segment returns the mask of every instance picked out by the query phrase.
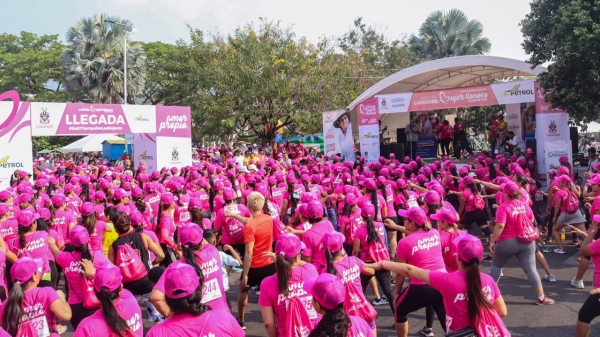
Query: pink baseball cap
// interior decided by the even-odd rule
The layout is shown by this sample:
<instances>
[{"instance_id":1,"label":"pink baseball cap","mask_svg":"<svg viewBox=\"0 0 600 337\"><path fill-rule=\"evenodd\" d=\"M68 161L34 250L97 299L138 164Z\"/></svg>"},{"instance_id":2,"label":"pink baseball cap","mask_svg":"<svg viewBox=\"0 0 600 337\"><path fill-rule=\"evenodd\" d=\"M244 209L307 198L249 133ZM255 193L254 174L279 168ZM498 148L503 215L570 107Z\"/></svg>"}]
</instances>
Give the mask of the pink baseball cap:
<instances>
[{"instance_id":1,"label":"pink baseball cap","mask_svg":"<svg viewBox=\"0 0 600 337\"><path fill-rule=\"evenodd\" d=\"M11 193L5 190L4 191L0 191L0 201L4 201L8 200L11 196Z\"/></svg>"},{"instance_id":2,"label":"pink baseball cap","mask_svg":"<svg viewBox=\"0 0 600 337\"><path fill-rule=\"evenodd\" d=\"M93 204L90 202L85 202L81 207L81 215L84 216L90 216L95 213L95 208Z\"/></svg>"},{"instance_id":3,"label":"pink baseball cap","mask_svg":"<svg viewBox=\"0 0 600 337\"><path fill-rule=\"evenodd\" d=\"M223 198L225 201L229 201L234 200L236 195L234 190L230 188L224 188L223 193Z\"/></svg>"},{"instance_id":4,"label":"pink baseball cap","mask_svg":"<svg viewBox=\"0 0 600 337\"><path fill-rule=\"evenodd\" d=\"M443 208L438 210L435 214L431 214L430 217L433 221L434 220L442 221L448 224L454 224L458 221L458 217L456 213L448 209Z\"/></svg>"},{"instance_id":5,"label":"pink baseball cap","mask_svg":"<svg viewBox=\"0 0 600 337\"><path fill-rule=\"evenodd\" d=\"M174 299L183 298L190 295L196 291L199 285L199 278L193 267L181 261L174 262L164 271L164 288L166 297Z\"/></svg>"},{"instance_id":6,"label":"pink baseball cap","mask_svg":"<svg viewBox=\"0 0 600 337\"><path fill-rule=\"evenodd\" d=\"M0 216L5 214L9 212L9 211L13 209L6 204L0 204Z\"/></svg>"},{"instance_id":7,"label":"pink baseball cap","mask_svg":"<svg viewBox=\"0 0 600 337\"><path fill-rule=\"evenodd\" d=\"M114 191L113 196L114 200L118 200L122 199L131 195L131 193L124 190L125 189L118 188Z\"/></svg>"},{"instance_id":8,"label":"pink baseball cap","mask_svg":"<svg viewBox=\"0 0 600 337\"><path fill-rule=\"evenodd\" d=\"M376 184L374 180L370 178L368 178L359 183L359 185L363 186L367 189L369 190L373 190L376 189Z\"/></svg>"},{"instance_id":9,"label":"pink baseball cap","mask_svg":"<svg viewBox=\"0 0 600 337\"><path fill-rule=\"evenodd\" d=\"M369 203L366 203L361 206L361 216L364 217L374 217L376 212L375 213L375 208L373 204Z\"/></svg>"},{"instance_id":10,"label":"pink baseball cap","mask_svg":"<svg viewBox=\"0 0 600 337\"><path fill-rule=\"evenodd\" d=\"M338 232L329 232L324 235L321 241L321 243L325 249L329 249L332 252L336 252L342 249L343 244L345 241L345 237L342 233Z\"/></svg>"},{"instance_id":11,"label":"pink baseball cap","mask_svg":"<svg viewBox=\"0 0 600 337\"><path fill-rule=\"evenodd\" d=\"M186 245L195 246L201 243L203 239L203 231L201 227L197 224L193 223L187 223L180 228L179 233L180 243L185 247Z\"/></svg>"},{"instance_id":12,"label":"pink baseball cap","mask_svg":"<svg viewBox=\"0 0 600 337\"><path fill-rule=\"evenodd\" d=\"M106 263L96 268L96 272L94 278L94 288L97 292L101 292L103 287L107 288L109 292L114 291L122 285L122 277L120 269L116 266L110 263Z\"/></svg>"},{"instance_id":13,"label":"pink baseball cap","mask_svg":"<svg viewBox=\"0 0 600 337\"><path fill-rule=\"evenodd\" d=\"M201 209L202 203L201 199L196 197L191 197L188 203L188 210L193 210L191 209L196 208Z\"/></svg>"},{"instance_id":14,"label":"pink baseball cap","mask_svg":"<svg viewBox=\"0 0 600 337\"><path fill-rule=\"evenodd\" d=\"M526 150L526 154L533 154L533 152L532 148L527 148Z\"/></svg>"},{"instance_id":15,"label":"pink baseball cap","mask_svg":"<svg viewBox=\"0 0 600 337\"><path fill-rule=\"evenodd\" d=\"M33 259L29 257L23 257L15 261L10 271L10 274L12 277L13 282L19 282L24 283L31 279L33 275L37 272L43 273L44 262L40 259Z\"/></svg>"},{"instance_id":16,"label":"pink baseball cap","mask_svg":"<svg viewBox=\"0 0 600 337\"><path fill-rule=\"evenodd\" d=\"M416 224L416 225L421 226L427 222L427 216L423 209L420 208L415 206L407 210L400 210L398 211L398 215L404 218L408 219Z\"/></svg>"},{"instance_id":17,"label":"pink baseball cap","mask_svg":"<svg viewBox=\"0 0 600 337\"><path fill-rule=\"evenodd\" d=\"M19 202L31 202L32 198L32 195L28 193L24 193L20 195L19 196L17 200Z\"/></svg>"},{"instance_id":18,"label":"pink baseball cap","mask_svg":"<svg viewBox=\"0 0 600 337\"><path fill-rule=\"evenodd\" d=\"M69 184L65 184L64 189L65 193L69 193L73 191L74 190L74 186L72 184L68 183Z\"/></svg>"},{"instance_id":19,"label":"pink baseball cap","mask_svg":"<svg viewBox=\"0 0 600 337\"><path fill-rule=\"evenodd\" d=\"M17 219L18 225L26 227L31 226L34 221L40 218L39 214L30 212L31 211L22 211L18 214Z\"/></svg>"},{"instance_id":20,"label":"pink baseball cap","mask_svg":"<svg viewBox=\"0 0 600 337\"><path fill-rule=\"evenodd\" d=\"M599 185L600 183L600 174L595 174L591 179L587 180L587 183L594 185Z\"/></svg>"},{"instance_id":21,"label":"pink baseball cap","mask_svg":"<svg viewBox=\"0 0 600 337\"><path fill-rule=\"evenodd\" d=\"M561 166L557 171L557 175L568 175L569 173L569 169L567 167L563 166Z\"/></svg>"},{"instance_id":22,"label":"pink baseball cap","mask_svg":"<svg viewBox=\"0 0 600 337\"><path fill-rule=\"evenodd\" d=\"M307 204L301 204L296 208L296 212L300 215L305 218L308 218L306 211Z\"/></svg>"},{"instance_id":23,"label":"pink baseball cap","mask_svg":"<svg viewBox=\"0 0 600 337\"><path fill-rule=\"evenodd\" d=\"M427 204L431 205L435 204L439 204L441 202L441 198L438 192L431 190L426 193L425 192L424 198Z\"/></svg>"},{"instance_id":24,"label":"pink baseball cap","mask_svg":"<svg viewBox=\"0 0 600 337\"><path fill-rule=\"evenodd\" d=\"M469 234L458 236L453 240L453 242L460 260L466 263L474 263L473 258L479 263L483 258L484 249L480 239Z\"/></svg>"},{"instance_id":25,"label":"pink baseball cap","mask_svg":"<svg viewBox=\"0 0 600 337\"><path fill-rule=\"evenodd\" d=\"M357 197L352 193L350 193L345 196L344 201L347 204L352 205L356 205L357 201Z\"/></svg>"},{"instance_id":26,"label":"pink baseball cap","mask_svg":"<svg viewBox=\"0 0 600 337\"><path fill-rule=\"evenodd\" d=\"M572 180L568 175L562 175L557 178L558 183L559 182L561 182L565 184L569 184L573 181Z\"/></svg>"},{"instance_id":27,"label":"pink baseball cap","mask_svg":"<svg viewBox=\"0 0 600 337\"><path fill-rule=\"evenodd\" d=\"M334 275L328 273L324 273L315 279L310 279L305 281L303 287L306 292L312 295L315 301L325 308L331 310L345 302L346 296L346 290L340 278Z\"/></svg>"},{"instance_id":28,"label":"pink baseball cap","mask_svg":"<svg viewBox=\"0 0 600 337\"><path fill-rule=\"evenodd\" d=\"M87 244L89 241L89 234L86 228L80 225L75 225L70 231L69 236L71 244L75 247L80 247Z\"/></svg>"},{"instance_id":29,"label":"pink baseball cap","mask_svg":"<svg viewBox=\"0 0 600 337\"><path fill-rule=\"evenodd\" d=\"M593 215L592 219L595 223L596 222L600 223L600 214L595 214L596 215Z\"/></svg>"},{"instance_id":30,"label":"pink baseball cap","mask_svg":"<svg viewBox=\"0 0 600 337\"><path fill-rule=\"evenodd\" d=\"M463 182L465 185L469 185L473 184L474 180L475 179L471 176L466 176L463 178Z\"/></svg>"},{"instance_id":31,"label":"pink baseball cap","mask_svg":"<svg viewBox=\"0 0 600 337\"><path fill-rule=\"evenodd\" d=\"M513 182L508 182L506 183L500 185L500 186L503 192L507 194L512 196L520 190L518 186Z\"/></svg>"},{"instance_id":32,"label":"pink baseball cap","mask_svg":"<svg viewBox=\"0 0 600 337\"><path fill-rule=\"evenodd\" d=\"M143 190L141 188L137 187L135 187L132 192L131 191L133 197L137 198L141 198L143 195Z\"/></svg>"},{"instance_id":33,"label":"pink baseball cap","mask_svg":"<svg viewBox=\"0 0 600 337\"><path fill-rule=\"evenodd\" d=\"M161 195L160 201L163 205L170 204L179 199L172 194L170 193L165 193Z\"/></svg>"},{"instance_id":34,"label":"pink baseball cap","mask_svg":"<svg viewBox=\"0 0 600 337\"><path fill-rule=\"evenodd\" d=\"M105 193L102 191L98 191L94 193L94 199L100 201L105 199Z\"/></svg>"},{"instance_id":35,"label":"pink baseball cap","mask_svg":"<svg viewBox=\"0 0 600 337\"><path fill-rule=\"evenodd\" d=\"M282 254L284 258L289 259L294 257L301 253L306 247L304 243L294 234L283 234L277 240L275 248L275 252L277 255Z\"/></svg>"},{"instance_id":36,"label":"pink baseball cap","mask_svg":"<svg viewBox=\"0 0 600 337\"><path fill-rule=\"evenodd\" d=\"M570 159L566 156L564 155L559 157L559 162L562 163L567 163L569 160Z\"/></svg>"},{"instance_id":37,"label":"pink baseball cap","mask_svg":"<svg viewBox=\"0 0 600 337\"><path fill-rule=\"evenodd\" d=\"M312 219L319 219L323 218L323 206L320 202L313 200L307 204L306 209L307 218Z\"/></svg>"},{"instance_id":38,"label":"pink baseball cap","mask_svg":"<svg viewBox=\"0 0 600 337\"><path fill-rule=\"evenodd\" d=\"M129 214L131 226L136 227L142 226L144 223L144 221L142 213L136 210L137 211L130 212Z\"/></svg>"}]
</instances>

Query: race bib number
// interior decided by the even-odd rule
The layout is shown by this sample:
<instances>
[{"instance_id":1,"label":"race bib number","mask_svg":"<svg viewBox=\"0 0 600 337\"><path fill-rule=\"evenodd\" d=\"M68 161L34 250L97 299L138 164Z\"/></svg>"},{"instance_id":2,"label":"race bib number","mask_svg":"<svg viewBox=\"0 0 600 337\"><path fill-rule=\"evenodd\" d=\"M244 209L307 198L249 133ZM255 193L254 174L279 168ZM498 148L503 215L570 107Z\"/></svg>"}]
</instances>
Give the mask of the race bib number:
<instances>
[{"instance_id":1,"label":"race bib number","mask_svg":"<svg viewBox=\"0 0 600 337\"><path fill-rule=\"evenodd\" d=\"M411 196L408 201L408 204L409 208L415 207L419 207L418 203L417 202L416 198L415 198L412 196Z\"/></svg>"},{"instance_id":2,"label":"race bib number","mask_svg":"<svg viewBox=\"0 0 600 337\"><path fill-rule=\"evenodd\" d=\"M303 296L305 297L300 297L299 299L305 308L307 312L310 319L313 320L317 319L317 313L313 306L312 297L313 296ZM286 311L289 307L290 300L288 298L285 302L286 307Z\"/></svg>"},{"instance_id":3,"label":"race bib number","mask_svg":"<svg viewBox=\"0 0 600 337\"><path fill-rule=\"evenodd\" d=\"M39 337L49 337L50 335L49 327L45 316L41 316L30 320L29 322L32 324L37 333Z\"/></svg>"},{"instance_id":4,"label":"race bib number","mask_svg":"<svg viewBox=\"0 0 600 337\"><path fill-rule=\"evenodd\" d=\"M209 281L208 281L203 284L202 291L202 298L201 302L205 304L206 303L219 298L222 296L221 292L218 285L217 279L213 279Z\"/></svg>"}]
</instances>

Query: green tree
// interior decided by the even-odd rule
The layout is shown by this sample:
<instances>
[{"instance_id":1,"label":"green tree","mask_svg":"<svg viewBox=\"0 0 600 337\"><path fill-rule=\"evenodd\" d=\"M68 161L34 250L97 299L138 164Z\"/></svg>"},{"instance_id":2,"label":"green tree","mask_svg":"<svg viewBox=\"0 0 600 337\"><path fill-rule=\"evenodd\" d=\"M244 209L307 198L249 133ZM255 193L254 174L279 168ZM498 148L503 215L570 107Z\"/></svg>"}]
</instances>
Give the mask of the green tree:
<instances>
[{"instance_id":1,"label":"green tree","mask_svg":"<svg viewBox=\"0 0 600 337\"><path fill-rule=\"evenodd\" d=\"M417 35L411 35L409 42L411 50L427 59L437 59L447 57L466 55L479 55L488 53L491 48L491 44L488 38L483 36L483 25L478 20L469 20L463 12L457 9L453 9L447 12L437 11L432 12L421 26Z\"/></svg>"},{"instance_id":2,"label":"green tree","mask_svg":"<svg viewBox=\"0 0 600 337\"><path fill-rule=\"evenodd\" d=\"M526 53L530 55L529 63L535 66L550 63L548 71L539 76L541 87L547 90L546 99L555 107L566 109L573 118L583 124L598 119L600 112L600 60L597 55L600 48L600 0L585 1L577 0L564 1L556 0L535 0L530 3L531 11L521 23L524 40L523 46Z\"/></svg>"},{"instance_id":3,"label":"green tree","mask_svg":"<svg viewBox=\"0 0 600 337\"><path fill-rule=\"evenodd\" d=\"M66 38L67 46L60 60L63 70L63 82L68 93L78 100L101 103L121 103L123 99L124 39L133 25L129 20L115 18L115 24L104 21L110 17L105 14L82 19L67 31ZM129 103L135 103L134 97L144 90L146 70L146 58L141 44L128 42L127 51L127 90Z\"/></svg>"},{"instance_id":4,"label":"green tree","mask_svg":"<svg viewBox=\"0 0 600 337\"><path fill-rule=\"evenodd\" d=\"M60 56L64 47L58 39L58 35L46 35L40 36L27 32L21 32L20 35L0 34L0 92L15 90L19 92L22 100L33 101L65 102L68 97L63 90L61 78Z\"/></svg>"},{"instance_id":5,"label":"green tree","mask_svg":"<svg viewBox=\"0 0 600 337\"><path fill-rule=\"evenodd\" d=\"M137 99L142 104L150 104L155 105L164 102L165 91L167 91L171 80L175 74L171 71L173 70L172 63L177 53L182 50L178 46L161 42L151 42L142 44L146 57L146 76L144 89L138 95Z\"/></svg>"}]
</instances>

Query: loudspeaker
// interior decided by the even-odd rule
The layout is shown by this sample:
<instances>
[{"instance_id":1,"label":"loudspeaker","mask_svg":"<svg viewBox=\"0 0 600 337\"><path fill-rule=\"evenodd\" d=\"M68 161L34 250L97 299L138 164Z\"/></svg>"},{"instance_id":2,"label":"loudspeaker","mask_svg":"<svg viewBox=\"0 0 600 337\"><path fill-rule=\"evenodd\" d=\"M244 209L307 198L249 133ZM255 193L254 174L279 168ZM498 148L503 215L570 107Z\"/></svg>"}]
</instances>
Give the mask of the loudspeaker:
<instances>
[{"instance_id":1,"label":"loudspeaker","mask_svg":"<svg viewBox=\"0 0 600 337\"><path fill-rule=\"evenodd\" d=\"M578 131L577 127L570 127L570 139L572 143L572 152L574 156L579 153L578 148L578 142L579 138Z\"/></svg>"},{"instance_id":2,"label":"loudspeaker","mask_svg":"<svg viewBox=\"0 0 600 337\"><path fill-rule=\"evenodd\" d=\"M406 139L405 128L398 128L397 131L397 143L400 144L406 144Z\"/></svg>"}]
</instances>

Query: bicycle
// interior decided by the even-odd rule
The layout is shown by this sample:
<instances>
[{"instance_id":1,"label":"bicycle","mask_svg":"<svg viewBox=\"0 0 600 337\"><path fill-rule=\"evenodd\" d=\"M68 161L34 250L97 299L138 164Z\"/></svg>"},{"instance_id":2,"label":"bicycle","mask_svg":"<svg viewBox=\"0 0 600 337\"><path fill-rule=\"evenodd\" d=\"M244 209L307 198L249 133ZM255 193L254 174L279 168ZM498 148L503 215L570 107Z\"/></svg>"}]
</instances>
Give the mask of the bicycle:
<instances>
[{"instance_id":1,"label":"bicycle","mask_svg":"<svg viewBox=\"0 0 600 337\"><path fill-rule=\"evenodd\" d=\"M482 151L487 149L487 148L484 144L485 138L483 134L480 134L476 136L473 132L468 135L468 141L473 152ZM469 154L467 150L463 149L461 152L461 156L464 158L468 158Z\"/></svg>"}]
</instances>

